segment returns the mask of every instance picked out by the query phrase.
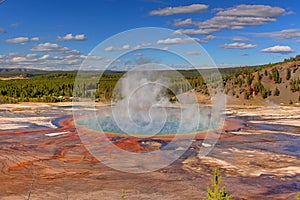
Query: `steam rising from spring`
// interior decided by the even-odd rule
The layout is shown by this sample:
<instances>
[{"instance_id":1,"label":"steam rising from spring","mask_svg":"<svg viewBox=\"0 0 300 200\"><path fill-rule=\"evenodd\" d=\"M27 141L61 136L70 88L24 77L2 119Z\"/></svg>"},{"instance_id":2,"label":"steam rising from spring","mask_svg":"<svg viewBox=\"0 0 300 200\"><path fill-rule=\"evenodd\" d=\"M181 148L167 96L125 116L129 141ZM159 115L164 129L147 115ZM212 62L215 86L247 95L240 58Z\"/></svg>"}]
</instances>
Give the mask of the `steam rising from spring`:
<instances>
[{"instance_id":1,"label":"steam rising from spring","mask_svg":"<svg viewBox=\"0 0 300 200\"><path fill-rule=\"evenodd\" d=\"M164 129L167 119L171 114L167 108L177 106L177 110L180 122L178 129L175 133L189 133L197 130L199 125L197 101L196 97L191 93L181 94L180 96L174 92L173 93L178 99L178 101L174 103L170 103L170 97L168 93L171 89L171 78L174 77L184 80L184 84L188 85L188 89L192 89L190 85L179 72L172 70L165 65L152 63L139 66L128 72L120 79L114 91L114 100L112 103L112 109L113 117L119 128L126 133L136 135L146 134L147 136L159 134ZM158 68L162 70L168 70L169 72L168 76L162 76L160 71L148 70L154 68ZM184 109L183 104L188 105Z\"/></svg>"}]
</instances>

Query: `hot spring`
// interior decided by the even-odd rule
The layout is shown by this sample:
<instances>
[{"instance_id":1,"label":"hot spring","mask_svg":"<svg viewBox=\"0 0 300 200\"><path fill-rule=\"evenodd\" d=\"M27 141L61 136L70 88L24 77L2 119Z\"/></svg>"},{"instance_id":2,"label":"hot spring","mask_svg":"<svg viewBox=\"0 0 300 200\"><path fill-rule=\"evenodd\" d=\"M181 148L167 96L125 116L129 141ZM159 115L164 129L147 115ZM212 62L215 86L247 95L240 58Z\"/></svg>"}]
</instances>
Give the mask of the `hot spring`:
<instances>
[{"instance_id":1,"label":"hot spring","mask_svg":"<svg viewBox=\"0 0 300 200\"><path fill-rule=\"evenodd\" d=\"M199 117L194 116L190 116L190 118L182 117L182 113L186 112L185 108L152 108L150 112L141 111L133 113L130 117L123 113L113 113L110 107L105 108L101 107L94 116L83 117L75 123L79 125L85 126L93 130L104 132L114 133L121 134L128 134L136 136L141 135L160 135L183 134L191 134L205 131L209 129L215 128L219 127L217 123L210 120L210 109L206 108L200 110ZM195 121L198 117L199 120Z\"/></svg>"}]
</instances>

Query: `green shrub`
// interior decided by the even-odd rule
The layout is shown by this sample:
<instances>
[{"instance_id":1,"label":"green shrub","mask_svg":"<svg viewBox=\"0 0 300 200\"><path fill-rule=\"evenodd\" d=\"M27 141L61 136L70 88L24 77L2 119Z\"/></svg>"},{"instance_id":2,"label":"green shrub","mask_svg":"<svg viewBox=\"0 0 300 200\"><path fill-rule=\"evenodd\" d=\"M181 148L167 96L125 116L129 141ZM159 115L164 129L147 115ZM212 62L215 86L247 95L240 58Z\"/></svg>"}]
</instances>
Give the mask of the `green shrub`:
<instances>
[{"instance_id":1,"label":"green shrub","mask_svg":"<svg viewBox=\"0 0 300 200\"><path fill-rule=\"evenodd\" d=\"M291 72L290 68L287 68L286 80L290 80L291 76Z\"/></svg>"},{"instance_id":2,"label":"green shrub","mask_svg":"<svg viewBox=\"0 0 300 200\"><path fill-rule=\"evenodd\" d=\"M279 96L280 94L280 90L276 87L274 94L275 96Z\"/></svg>"}]
</instances>

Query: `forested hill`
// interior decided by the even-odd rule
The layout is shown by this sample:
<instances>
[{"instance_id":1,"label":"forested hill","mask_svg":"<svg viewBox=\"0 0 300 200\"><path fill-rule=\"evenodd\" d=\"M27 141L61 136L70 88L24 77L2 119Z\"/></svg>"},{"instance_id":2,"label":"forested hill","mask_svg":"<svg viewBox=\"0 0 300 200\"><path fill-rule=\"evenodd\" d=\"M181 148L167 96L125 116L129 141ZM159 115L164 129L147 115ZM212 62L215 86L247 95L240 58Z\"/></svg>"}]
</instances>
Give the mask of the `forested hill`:
<instances>
[{"instance_id":1,"label":"forested hill","mask_svg":"<svg viewBox=\"0 0 300 200\"><path fill-rule=\"evenodd\" d=\"M219 70L222 75L226 93L230 100L240 103L250 101L271 101L276 103L291 104L297 104L300 99L300 54L294 58L286 59L279 63L269 64L258 66L250 66L231 68L220 68ZM0 103L33 102L48 102L71 101L73 97L74 82L77 74L76 71L48 71L25 69L0 69ZM86 79L84 79L85 97L90 98L95 97L97 101L107 101L111 100L113 90L117 82L125 72L106 72L96 86L90 78L94 74L91 72L86 72ZM205 96L209 96L205 81L203 79L196 70L178 70L188 81L192 88L200 95ZM179 77L173 77L173 81L171 89L175 93L188 91L190 89ZM168 76L169 71L162 71L161 74Z\"/></svg>"},{"instance_id":2,"label":"forested hill","mask_svg":"<svg viewBox=\"0 0 300 200\"><path fill-rule=\"evenodd\" d=\"M225 91L228 96L231 97L231 100L244 101L265 101L272 102L276 104L293 105L299 105L300 99L300 54L294 58L285 59L283 62L261 66L257 68L247 71L242 70L233 74L225 75L223 77L225 85Z\"/></svg>"}]
</instances>

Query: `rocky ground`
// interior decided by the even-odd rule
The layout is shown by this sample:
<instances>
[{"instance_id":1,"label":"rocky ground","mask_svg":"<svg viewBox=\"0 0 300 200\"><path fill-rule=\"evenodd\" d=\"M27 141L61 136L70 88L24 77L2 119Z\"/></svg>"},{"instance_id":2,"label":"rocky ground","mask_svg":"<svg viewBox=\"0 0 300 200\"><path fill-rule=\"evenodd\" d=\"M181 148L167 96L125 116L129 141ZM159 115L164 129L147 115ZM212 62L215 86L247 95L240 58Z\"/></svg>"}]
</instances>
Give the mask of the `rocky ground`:
<instances>
[{"instance_id":1,"label":"rocky ground","mask_svg":"<svg viewBox=\"0 0 300 200\"><path fill-rule=\"evenodd\" d=\"M228 192L232 194L235 199L294 199L300 188L296 180L300 173L300 126L299 122L300 114L300 107L266 106L230 106L226 110L227 119L220 138L214 149L205 157L199 157L199 149L203 146L201 134L197 136L190 148L183 156L168 167L153 172L138 174L126 173L109 168L93 157L81 142L72 122L72 111L69 104L62 105L56 104L21 104L19 105L1 105L0 124L0 162L1 176L0 199L121 199L122 193L129 199L203 199L206 193L206 187L210 185L210 179L215 168L219 168ZM147 145L157 148L157 141L147 141ZM138 143L129 143L136 146Z\"/></svg>"}]
</instances>

